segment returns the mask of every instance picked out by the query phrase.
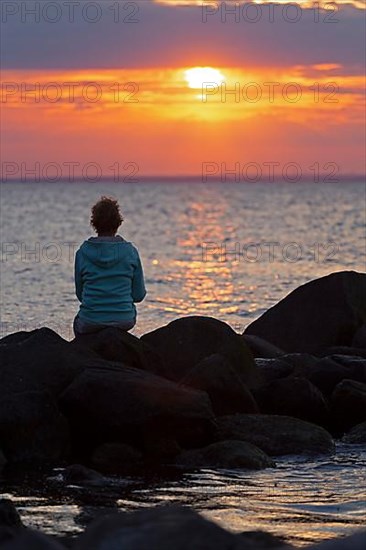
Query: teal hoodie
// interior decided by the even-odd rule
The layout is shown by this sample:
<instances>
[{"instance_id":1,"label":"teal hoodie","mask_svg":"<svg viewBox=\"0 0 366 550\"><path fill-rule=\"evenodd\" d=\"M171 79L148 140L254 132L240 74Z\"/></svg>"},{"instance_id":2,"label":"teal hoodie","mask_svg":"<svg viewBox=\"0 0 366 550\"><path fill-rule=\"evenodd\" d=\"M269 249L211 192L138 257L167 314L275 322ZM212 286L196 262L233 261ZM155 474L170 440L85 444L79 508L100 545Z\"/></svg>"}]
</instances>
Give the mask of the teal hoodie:
<instances>
[{"instance_id":1,"label":"teal hoodie","mask_svg":"<svg viewBox=\"0 0 366 550\"><path fill-rule=\"evenodd\" d=\"M75 259L75 288L77 297L81 303L78 315L80 319L88 322L101 324L107 322L131 320L136 317L136 309L134 303L142 301L146 294L142 264L137 250L132 243L126 241L120 236L113 237L92 237L85 241L77 251Z\"/></svg>"}]
</instances>

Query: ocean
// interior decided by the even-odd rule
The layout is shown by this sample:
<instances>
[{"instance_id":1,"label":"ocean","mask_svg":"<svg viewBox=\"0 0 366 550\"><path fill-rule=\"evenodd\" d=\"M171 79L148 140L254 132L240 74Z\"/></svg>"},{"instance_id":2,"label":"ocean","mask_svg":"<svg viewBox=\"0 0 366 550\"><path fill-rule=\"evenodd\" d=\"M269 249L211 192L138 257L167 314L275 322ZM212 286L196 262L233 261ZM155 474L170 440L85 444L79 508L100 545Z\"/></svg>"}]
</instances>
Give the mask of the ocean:
<instances>
[{"instance_id":1,"label":"ocean","mask_svg":"<svg viewBox=\"0 0 366 550\"><path fill-rule=\"evenodd\" d=\"M138 336L185 315L209 315L226 322L238 332L298 286L312 279L340 270L365 271L365 186L361 183L209 183L151 181L143 183L3 183L0 188L1 228L1 335L48 326L70 341L73 337L72 320L78 309L73 280L74 251L93 233L89 224L91 206L103 195L112 195L119 200L125 219L120 233L138 247L144 268L148 293L146 300L138 306L138 323L133 332ZM87 516L98 507L132 509L159 503L178 502L191 505L207 517L234 531L261 529L285 536L289 542L300 545L350 533L366 524L366 446L346 446L339 442L336 455L329 457L284 457L277 460L277 468L259 472L206 470L177 477L154 476L142 479L110 479L110 485L94 496L79 487L61 488L58 471L50 478L12 478L1 481L1 493L15 502L25 523L49 533L76 533Z\"/></svg>"},{"instance_id":2,"label":"ocean","mask_svg":"<svg viewBox=\"0 0 366 550\"><path fill-rule=\"evenodd\" d=\"M192 183L175 182L121 183L1 183L0 192L2 292L1 335L47 325L68 340L73 338L72 321L79 307L74 291L73 270L74 253L83 241L94 234L89 224L91 206L103 193L119 199L125 220L119 233L138 247L143 263L148 293L146 300L138 306L138 321L134 333L139 335L186 315L209 315L226 322L241 333L248 324L298 286L312 279L339 270L365 270L365 186L361 183Z\"/></svg>"}]
</instances>

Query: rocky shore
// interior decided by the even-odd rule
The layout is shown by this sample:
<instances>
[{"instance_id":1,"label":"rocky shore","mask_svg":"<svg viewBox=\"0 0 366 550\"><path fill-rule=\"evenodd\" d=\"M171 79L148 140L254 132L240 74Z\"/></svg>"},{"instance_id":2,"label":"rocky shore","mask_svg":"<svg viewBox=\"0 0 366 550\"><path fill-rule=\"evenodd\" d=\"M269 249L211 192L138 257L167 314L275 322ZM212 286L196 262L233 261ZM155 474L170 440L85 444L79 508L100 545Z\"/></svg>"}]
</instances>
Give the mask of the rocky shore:
<instances>
[{"instance_id":1,"label":"rocky shore","mask_svg":"<svg viewBox=\"0 0 366 550\"><path fill-rule=\"evenodd\" d=\"M366 274L349 271L335 273L312 281L296 289L239 334L217 319L196 316L180 318L139 338L112 328L68 342L48 328L12 334L0 339L0 470L20 466L25 469L63 465L74 483L102 482L103 474L130 475L148 468L167 466L181 470L205 468L250 469L275 468L277 455L334 453L335 438L354 445L366 443ZM187 508L167 507L106 518L93 522L71 547L78 549L126 548L131 549L158 548L251 548L285 547L283 542L263 533L234 535L207 521ZM5 548L62 548L64 544L23 528L9 501L0 502L0 545ZM359 534L349 541L343 540L344 548L365 548L365 535Z\"/></svg>"}]
</instances>

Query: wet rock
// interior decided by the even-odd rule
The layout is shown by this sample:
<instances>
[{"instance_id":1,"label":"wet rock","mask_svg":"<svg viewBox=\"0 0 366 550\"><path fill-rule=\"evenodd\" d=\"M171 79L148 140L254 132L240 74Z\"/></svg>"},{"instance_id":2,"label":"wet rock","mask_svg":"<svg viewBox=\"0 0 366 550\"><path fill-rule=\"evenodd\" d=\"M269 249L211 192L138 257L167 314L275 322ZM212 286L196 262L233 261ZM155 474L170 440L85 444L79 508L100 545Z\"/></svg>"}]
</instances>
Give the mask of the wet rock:
<instances>
[{"instance_id":1,"label":"wet rock","mask_svg":"<svg viewBox=\"0 0 366 550\"><path fill-rule=\"evenodd\" d=\"M290 416L323 425L327 424L329 415L328 406L320 390L309 381L304 378L292 376L271 381L258 389L254 391L255 398L262 413L269 414Z\"/></svg>"},{"instance_id":2,"label":"wet rock","mask_svg":"<svg viewBox=\"0 0 366 550\"><path fill-rule=\"evenodd\" d=\"M350 444L366 444L366 421L365 421L353 427L343 438L343 442Z\"/></svg>"},{"instance_id":3,"label":"wet rock","mask_svg":"<svg viewBox=\"0 0 366 550\"><path fill-rule=\"evenodd\" d=\"M60 406L69 421L73 437L74 447L79 453L89 453L100 444L112 442L126 443L138 448L143 448L145 439L159 436L177 440L181 444L188 447L212 441L212 434L215 427L215 419L208 396L203 392L181 387L174 383L145 371L122 366L118 364L109 363L97 368L92 368L85 371L70 385L61 397Z\"/></svg>"},{"instance_id":4,"label":"wet rock","mask_svg":"<svg viewBox=\"0 0 366 550\"><path fill-rule=\"evenodd\" d=\"M331 407L332 419L336 428L341 432L347 431L354 426L366 420L366 384L352 380L344 380L336 386L331 398Z\"/></svg>"},{"instance_id":5,"label":"wet rock","mask_svg":"<svg viewBox=\"0 0 366 550\"><path fill-rule=\"evenodd\" d=\"M247 442L231 440L214 443L204 448L185 451L177 457L176 464L186 468L200 468L251 469L257 470L269 467L275 467L275 463L261 450L253 444Z\"/></svg>"},{"instance_id":6,"label":"wet rock","mask_svg":"<svg viewBox=\"0 0 366 550\"><path fill-rule=\"evenodd\" d=\"M250 546L244 537L226 531L217 525L205 519L196 512L185 507L173 506L162 506L130 513L116 514L100 520L93 523L80 538L75 550L102 550L106 549L143 550L185 550L189 549L196 550L251 550L258 549L258 545Z\"/></svg>"},{"instance_id":7,"label":"wet rock","mask_svg":"<svg viewBox=\"0 0 366 550\"><path fill-rule=\"evenodd\" d=\"M259 412L258 407L250 391L244 384L233 368L228 360L223 355L216 353L204 359L182 378L181 384L200 390L206 391L210 398L215 415L231 414L236 412L253 413Z\"/></svg>"},{"instance_id":8,"label":"wet rock","mask_svg":"<svg viewBox=\"0 0 366 550\"><path fill-rule=\"evenodd\" d=\"M285 353L284 351L263 339L258 336L247 334L243 334L242 337L247 345L251 351L254 358L275 358L279 357Z\"/></svg>"},{"instance_id":9,"label":"wet rock","mask_svg":"<svg viewBox=\"0 0 366 550\"><path fill-rule=\"evenodd\" d=\"M143 461L143 457L141 452L129 445L121 443L105 443L96 448L92 454L91 463L96 469L108 474L119 474L123 475L126 471L130 471L142 466Z\"/></svg>"},{"instance_id":10,"label":"wet rock","mask_svg":"<svg viewBox=\"0 0 366 550\"><path fill-rule=\"evenodd\" d=\"M292 352L314 353L326 347L335 346L351 346L355 335L359 329L366 321L366 274L352 271L343 271L334 273L311 281L297 288L277 304L271 308L245 330L245 334L259 336L285 351Z\"/></svg>"},{"instance_id":11,"label":"wet rock","mask_svg":"<svg viewBox=\"0 0 366 550\"><path fill-rule=\"evenodd\" d=\"M74 464L69 466L64 470L63 475L63 479L66 484L71 485L85 485L89 486L100 487L105 486L106 480L104 476L100 473L94 470L79 464Z\"/></svg>"},{"instance_id":12,"label":"wet rock","mask_svg":"<svg viewBox=\"0 0 366 550\"><path fill-rule=\"evenodd\" d=\"M225 323L210 317L191 316L178 319L161 328L142 336L141 340L155 349L164 360L165 368L160 374L174 381L179 381L204 359L217 352L226 358L245 385L250 388L257 381L257 371L252 354L241 336L235 333L230 326Z\"/></svg>"},{"instance_id":13,"label":"wet rock","mask_svg":"<svg viewBox=\"0 0 366 550\"><path fill-rule=\"evenodd\" d=\"M326 454L334 451L334 443L330 434L321 427L302 420L285 416L261 415L249 415L237 414L235 415L220 417L218 420L218 435L219 439L224 440L232 439L249 442L258 447L270 456L276 456L292 454Z\"/></svg>"},{"instance_id":14,"label":"wet rock","mask_svg":"<svg viewBox=\"0 0 366 550\"><path fill-rule=\"evenodd\" d=\"M68 426L65 419L60 413L52 397L48 393L40 391L30 391L13 394L4 395L0 401L0 439L5 456L9 462L28 462L51 461L57 460L67 451L69 440Z\"/></svg>"},{"instance_id":15,"label":"wet rock","mask_svg":"<svg viewBox=\"0 0 366 550\"><path fill-rule=\"evenodd\" d=\"M91 350L98 354L100 357L109 361L116 361L121 362L132 367L150 371L151 372L158 373L163 370L162 361L157 352L139 338L125 331L119 330L118 328L110 327L96 333L77 336L71 343L75 348L87 349Z\"/></svg>"}]
</instances>

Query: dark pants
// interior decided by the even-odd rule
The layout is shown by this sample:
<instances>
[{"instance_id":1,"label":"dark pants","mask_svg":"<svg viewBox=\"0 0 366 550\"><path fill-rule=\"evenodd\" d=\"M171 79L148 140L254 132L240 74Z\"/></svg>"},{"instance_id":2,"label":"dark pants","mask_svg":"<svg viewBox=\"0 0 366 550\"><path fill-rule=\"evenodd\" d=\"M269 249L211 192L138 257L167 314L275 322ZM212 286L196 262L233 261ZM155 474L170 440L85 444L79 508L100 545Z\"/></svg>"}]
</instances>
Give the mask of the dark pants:
<instances>
[{"instance_id":1,"label":"dark pants","mask_svg":"<svg viewBox=\"0 0 366 550\"><path fill-rule=\"evenodd\" d=\"M126 331L130 330L134 327L136 323L136 319L123 321L98 324L86 322L80 319L77 314L74 320L73 324L73 328L75 336L86 334L95 333L107 328L114 327L118 328L121 330Z\"/></svg>"}]
</instances>

